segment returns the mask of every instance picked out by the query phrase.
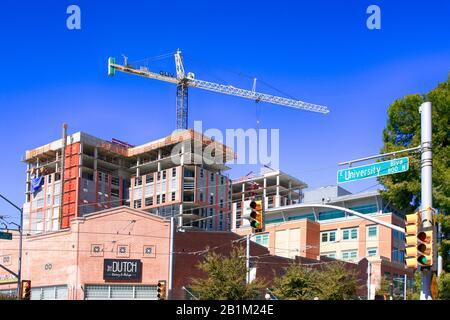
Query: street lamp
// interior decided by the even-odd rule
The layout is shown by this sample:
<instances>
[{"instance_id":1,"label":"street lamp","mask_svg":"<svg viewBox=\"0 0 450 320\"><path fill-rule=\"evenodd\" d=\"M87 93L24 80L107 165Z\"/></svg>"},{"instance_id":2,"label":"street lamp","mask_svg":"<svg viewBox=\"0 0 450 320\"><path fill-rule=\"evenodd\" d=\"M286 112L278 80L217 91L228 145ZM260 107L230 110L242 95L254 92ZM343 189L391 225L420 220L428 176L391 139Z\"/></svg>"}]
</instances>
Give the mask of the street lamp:
<instances>
[{"instance_id":1,"label":"street lamp","mask_svg":"<svg viewBox=\"0 0 450 320\"><path fill-rule=\"evenodd\" d=\"M17 289L17 298L19 301L20 297L21 273L22 261L22 249L23 231L23 227L22 229L23 223L23 208L20 207L16 205L8 199L1 194L0 193L0 197L3 199L18 210L19 210L20 214L20 225L17 224L13 222L10 223L18 227L19 235L20 235L19 246L18 270L17 276L18 274Z\"/></svg>"}]
</instances>

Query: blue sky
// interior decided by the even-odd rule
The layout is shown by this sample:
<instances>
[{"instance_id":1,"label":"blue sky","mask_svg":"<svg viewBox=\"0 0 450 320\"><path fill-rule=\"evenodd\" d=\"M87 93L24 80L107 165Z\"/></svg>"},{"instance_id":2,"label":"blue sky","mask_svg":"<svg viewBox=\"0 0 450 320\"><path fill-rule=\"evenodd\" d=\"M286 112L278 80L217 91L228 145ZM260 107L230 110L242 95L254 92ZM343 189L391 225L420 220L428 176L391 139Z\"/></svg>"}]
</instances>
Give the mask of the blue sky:
<instances>
[{"instance_id":1,"label":"blue sky","mask_svg":"<svg viewBox=\"0 0 450 320\"><path fill-rule=\"evenodd\" d=\"M311 188L336 183L337 163L378 153L382 143L382 130L386 123L386 110L392 101L407 94L426 92L447 79L450 63L450 2L444 0L416 1L367 1L363 0L327 1L161 1L35 1L28 3L6 0L0 7L1 70L0 75L0 134L2 179L0 191L18 204L24 201L25 165L20 161L25 151L59 138L63 120L69 123L69 132L83 131L108 140L114 137L137 145L170 134L175 127L175 87L170 84L123 74L110 78L106 74L108 56L119 58L125 52L131 61L175 51L178 47L184 52L186 69L195 73L197 78L251 88L252 80L245 75L252 75L301 100L327 105L331 111L327 116L266 104L258 105L261 128L276 128L280 130L280 168L308 183ZM203 120L203 128L253 128L256 123L256 108L253 102L233 97L190 89L190 127L194 120ZM66 7L76 3L81 9L81 30L67 30L66 25ZM381 9L381 30L369 30L366 26L366 7L376 3ZM354 192L376 185L375 179L342 185ZM232 178L257 170L254 166L233 166L229 173ZM170 58L155 66L174 73L174 62ZM0 203L0 213L14 217L16 213L6 204ZM277 93L269 87L259 83L258 90L270 93Z\"/></svg>"}]
</instances>

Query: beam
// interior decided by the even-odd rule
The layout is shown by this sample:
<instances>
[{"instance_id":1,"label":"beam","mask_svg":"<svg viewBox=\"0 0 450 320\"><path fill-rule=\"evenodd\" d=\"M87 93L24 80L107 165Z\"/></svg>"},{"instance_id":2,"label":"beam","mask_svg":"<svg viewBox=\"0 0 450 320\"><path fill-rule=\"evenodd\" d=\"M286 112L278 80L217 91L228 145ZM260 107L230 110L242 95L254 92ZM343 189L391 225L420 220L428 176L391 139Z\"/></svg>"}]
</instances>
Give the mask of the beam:
<instances>
[{"instance_id":1,"label":"beam","mask_svg":"<svg viewBox=\"0 0 450 320\"><path fill-rule=\"evenodd\" d=\"M404 228L397 226L393 224L382 221L367 214L363 214L353 210L346 208L332 205L324 204L296 204L292 205L286 206L279 208L273 208L266 210L266 212L275 213L281 212L292 209L313 208L324 208L338 210L343 211L348 213L370 221L384 226L391 229L395 230L403 234L405 233Z\"/></svg>"}]
</instances>

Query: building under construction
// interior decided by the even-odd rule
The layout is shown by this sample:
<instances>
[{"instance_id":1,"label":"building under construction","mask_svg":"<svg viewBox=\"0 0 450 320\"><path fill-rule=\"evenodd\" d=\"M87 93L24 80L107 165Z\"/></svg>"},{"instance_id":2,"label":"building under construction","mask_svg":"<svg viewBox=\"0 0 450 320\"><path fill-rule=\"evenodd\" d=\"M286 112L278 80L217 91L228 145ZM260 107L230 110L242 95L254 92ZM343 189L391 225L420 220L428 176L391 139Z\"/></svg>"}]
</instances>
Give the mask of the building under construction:
<instances>
[{"instance_id":1,"label":"building under construction","mask_svg":"<svg viewBox=\"0 0 450 320\"><path fill-rule=\"evenodd\" d=\"M231 184L229 178L222 173L229 169L224 163L235 158L234 152L229 148L193 130L180 130L167 137L137 147L116 139L106 141L81 132L67 135L66 125L63 130L63 138L27 152L24 159L27 165L26 197L24 207L24 230L30 234L49 232L70 227L70 219L117 206L127 205L166 217L175 216L179 225L210 230L229 230L231 221Z\"/></svg>"}]
</instances>

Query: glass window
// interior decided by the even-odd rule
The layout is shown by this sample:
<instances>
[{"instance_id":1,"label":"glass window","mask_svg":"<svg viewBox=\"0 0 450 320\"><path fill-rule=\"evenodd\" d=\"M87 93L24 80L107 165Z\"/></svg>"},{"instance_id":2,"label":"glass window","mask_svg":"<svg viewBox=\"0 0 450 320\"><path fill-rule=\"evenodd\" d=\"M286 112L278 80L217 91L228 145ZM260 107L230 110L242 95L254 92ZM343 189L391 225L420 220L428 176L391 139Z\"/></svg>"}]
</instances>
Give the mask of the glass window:
<instances>
[{"instance_id":1,"label":"glass window","mask_svg":"<svg viewBox=\"0 0 450 320\"><path fill-rule=\"evenodd\" d=\"M335 259L336 257L336 252L325 252L320 255Z\"/></svg>"},{"instance_id":2,"label":"glass window","mask_svg":"<svg viewBox=\"0 0 450 320\"><path fill-rule=\"evenodd\" d=\"M357 256L357 250L349 250L345 251L342 251L342 260L351 261L352 261L356 260Z\"/></svg>"},{"instance_id":3,"label":"glass window","mask_svg":"<svg viewBox=\"0 0 450 320\"><path fill-rule=\"evenodd\" d=\"M394 247L393 250L392 255L392 259L393 261L397 261L399 260L398 253L398 248Z\"/></svg>"},{"instance_id":4,"label":"glass window","mask_svg":"<svg viewBox=\"0 0 450 320\"><path fill-rule=\"evenodd\" d=\"M154 180L154 178L153 174L147 174L146 177L146 183L148 184L153 182Z\"/></svg>"},{"instance_id":5,"label":"glass window","mask_svg":"<svg viewBox=\"0 0 450 320\"><path fill-rule=\"evenodd\" d=\"M137 200L134 200L134 208L140 208L141 206L141 199Z\"/></svg>"},{"instance_id":6,"label":"glass window","mask_svg":"<svg viewBox=\"0 0 450 320\"><path fill-rule=\"evenodd\" d=\"M377 256L377 249L376 247L374 248L368 248L367 251L367 256Z\"/></svg>"},{"instance_id":7,"label":"glass window","mask_svg":"<svg viewBox=\"0 0 450 320\"><path fill-rule=\"evenodd\" d=\"M355 229L352 229L351 232L351 239L357 239L358 235L358 231L355 227Z\"/></svg>"},{"instance_id":8,"label":"glass window","mask_svg":"<svg viewBox=\"0 0 450 320\"><path fill-rule=\"evenodd\" d=\"M322 242L328 242L328 233L322 233L322 240L321 238Z\"/></svg>"},{"instance_id":9,"label":"glass window","mask_svg":"<svg viewBox=\"0 0 450 320\"><path fill-rule=\"evenodd\" d=\"M376 237L377 235L377 226L368 226L368 237L371 238Z\"/></svg>"},{"instance_id":10,"label":"glass window","mask_svg":"<svg viewBox=\"0 0 450 320\"><path fill-rule=\"evenodd\" d=\"M172 192L171 195L171 200L174 201L175 201L176 197L176 193L174 192Z\"/></svg>"},{"instance_id":11,"label":"glass window","mask_svg":"<svg viewBox=\"0 0 450 320\"><path fill-rule=\"evenodd\" d=\"M177 170L175 169L177 168L172 168L172 177L176 177Z\"/></svg>"},{"instance_id":12,"label":"glass window","mask_svg":"<svg viewBox=\"0 0 450 320\"><path fill-rule=\"evenodd\" d=\"M152 206L153 204L153 198L152 196L150 197L145 198L145 206Z\"/></svg>"},{"instance_id":13,"label":"glass window","mask_svg":"<svg viewBox=\"0 0 450 320\"><path fill-rule=\"evenodd\" d=\"M329 233L329 238L330 240L328 241L332 242L336 241L336 233L337 232L333 231Z\"/></svg>"},{"instance_id":14,"label":"glass window","mask_svg":"<svg viewBox=\"0 0 450 320\"><path fill-rule=\"evenodd\" d=\"M343 240L348 240L349 238L349 230L343 230Z\"/></svg>"}]
</instances>

